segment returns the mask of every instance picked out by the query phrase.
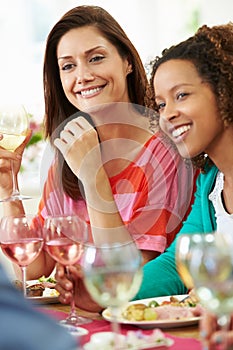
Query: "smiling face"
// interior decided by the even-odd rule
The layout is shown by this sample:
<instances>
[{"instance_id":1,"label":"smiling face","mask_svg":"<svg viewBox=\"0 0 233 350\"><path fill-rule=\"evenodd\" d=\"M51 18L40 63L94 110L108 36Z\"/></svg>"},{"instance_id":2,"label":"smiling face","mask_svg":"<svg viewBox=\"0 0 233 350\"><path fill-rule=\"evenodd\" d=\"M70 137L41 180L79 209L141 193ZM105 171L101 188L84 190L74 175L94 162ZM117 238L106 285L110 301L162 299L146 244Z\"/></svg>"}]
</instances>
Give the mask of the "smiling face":
<instances>
[{"instance_id":1,"label":"smiling face","mask_svg":"<svg viewBox=\"0 0 233 350\"><path fill-rule=\"evenodd\" d=\"M215 148L221 140L224 130L223 122L220 118L214 93L208 84L203 82L192 62L187 60L171 59L161 64L156 71L154 78L154 83L155 99L159 110L160 118L160 125L162 129L172 140L176 145L178 150L182 157L187 158L192 158L203 152L207 153L210 157L215 152Z\"/></svg>"},{"instance_id":2,"label":"smiling face","mask_svg":"<svg viewBox=\"0 0 233 350\"><path fill-rule=\"evenodd\" d=\"M98 29L92 26L84 26L84 27L73 29L67 32L60 40L57 47L57 56L61 82L67 99L77 108L84 111L92 107L97 105L115 102L129 102L128 90L126 77L131 70L131 66L126 58L124 59L120 56L117 50L101 33Z\"/></svg>"}]
</instances>

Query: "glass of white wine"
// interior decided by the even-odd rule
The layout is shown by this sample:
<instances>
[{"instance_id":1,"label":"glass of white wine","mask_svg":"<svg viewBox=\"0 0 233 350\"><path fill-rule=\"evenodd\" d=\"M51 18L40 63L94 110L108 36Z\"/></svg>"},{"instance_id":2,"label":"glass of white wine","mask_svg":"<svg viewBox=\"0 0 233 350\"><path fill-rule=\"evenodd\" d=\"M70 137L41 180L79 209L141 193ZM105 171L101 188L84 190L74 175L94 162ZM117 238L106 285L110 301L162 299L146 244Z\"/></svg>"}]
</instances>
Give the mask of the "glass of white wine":
<instances>
[{"instance_id":1,"label":"glass of white wine","mask_svg":"<svg viewBox=\"0 0 233 350\"><path fill-rule=\"evenodd\" d=\"M195 234L181 234L177 237L176 250L176 267L179 274L184 284L187 288L189 290L193 289L194 287L194 283L192 277L190 273L190 265L192 250L192 245L195 245Z\"/></svg>"},{"instance_id":2,"label":"glass of white wine","mask_svg":"<svg viewBox=\"0 0 233 350\"><path fill-rule=\"evenodd\" d=\"M192 251L189 268L192 276L195 288L195 291L203 306L210 312L216 316L218 328L224 333L229 329L230 321L230 316L233 311L233 247L231 235L215 232L217 233L195 234L195 244L192 245ZM223 336L223 342L221 345L221 350L227 350L227 337Z\"/></svg>"},{"instance_id":3,"label":"glass of white wine","mask_svg":"<svg viewBox=\"0 0 233 350\"><path fill-rule=\"evenodd\" d=\"M142 268L141 270L142 259L140 251L136 247L135 242L131 241L126 243L104 244L99 246L91 245L86 246L81 263L83 269L85 286L94 300L100 305L104 307L109 307L111 313L112 325L112 330L114 334L114 348L118 349L120 341L119 335L120 333L120 327L117 320L118 316L118 308L126 303L135 296L141 284L142 278Z\"/></svg>"},{"instance_id":4,"label":"glass of white wine","mask_svg":"<svg viewBox=\"0 0 233 350\"><path fill-rule=\"evenodd\" d=\"M9 104L11 105L0 106L0 134L2 135L2 139L0 141L0 146L5 149L9 151L13 152L22 144L26 137L28 128L29 127L28 114L23 106L19 105ZM1 199L0 202L5 202L19 200L30 199L31 197L20 194L18 187L16 176L14 170L14 162L11 160L12 183L12 187L13 185L11 196L7 198Z\"/></svg>"}]
</instances>

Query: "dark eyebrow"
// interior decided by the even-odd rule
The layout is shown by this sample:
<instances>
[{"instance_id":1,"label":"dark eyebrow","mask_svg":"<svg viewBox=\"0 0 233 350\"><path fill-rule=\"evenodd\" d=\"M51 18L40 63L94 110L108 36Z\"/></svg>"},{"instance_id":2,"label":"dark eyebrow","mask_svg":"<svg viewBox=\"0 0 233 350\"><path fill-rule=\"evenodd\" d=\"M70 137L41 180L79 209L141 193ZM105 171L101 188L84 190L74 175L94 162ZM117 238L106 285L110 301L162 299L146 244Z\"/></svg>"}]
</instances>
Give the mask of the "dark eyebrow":
<instances>
[{"instance_id":1,"label":"dark eyebrow","mask_svg":"<svg viewBox=\"0 0 233 350\"><path fill-rule=\"evenodd\" d=\"M99 46L96 46L92 48L91 48L84 52L84 53L86 56L92 52L101 48L105 49L105 47L101 45L97 45ZM73 57L69 55L68 56L64 56L58 57L58 60L65 59L69 59Z\"/></svg>"},{"instance_id":2,"label":"dark eyebrow","mask_svg":"<svg viewBox=\"0 0 233 350\"><path fill-rule=\"evenodd\" d=\"M172 92L177 89L181 87L187 87L189 86L190 87L194 85L190 83L180 83L174 86L170 89L169 88L169 92ZM160 96L155 94L154 99L155 97L155 99L160 97Z\"/></svg>"}]
</instances>

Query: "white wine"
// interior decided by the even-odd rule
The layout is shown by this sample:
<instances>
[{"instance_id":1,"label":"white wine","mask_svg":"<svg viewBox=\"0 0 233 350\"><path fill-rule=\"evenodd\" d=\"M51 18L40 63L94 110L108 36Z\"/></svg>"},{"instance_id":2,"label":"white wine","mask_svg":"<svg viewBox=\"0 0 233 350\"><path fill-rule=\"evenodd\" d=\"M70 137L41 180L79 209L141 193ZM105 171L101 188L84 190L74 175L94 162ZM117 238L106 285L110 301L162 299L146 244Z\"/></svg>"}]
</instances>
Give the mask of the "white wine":
<instances>
[{"instance_id":1,"label":"white wine","mask_svg":"<svg viewBox=\"0 0 233 350\"><path fill-rule=\"evenodd\" d=\"M1 130L0 132L3 136L3 138L4 139L0 140L0 146L9 151L13 151L22 144L26 137L26 135L9 134L5 133L1 133Z\"/></svg>"},{"instance_id":2,"label":"white wine","mask_svg":"<svg viewBox=\"0 0 233 350\"><path fill-rule=\"evenodd\" d=\"M199 244L192 252L192 258L190 264L190 269L195 286L195 291L202 304L211 312L218 316L229 315L233 310L233 277L232 254L230 245L224 241L224 236L217 233L213 235L209 234L202 238L203 240L202 245Z\"/></svg>"},{"instance_id":3,"label":"white wine","mask_svg":"<svg viewBox=\"0 0 233 350\"><path fill-rule=\"evenodd\" d=\"M134 297L138 290L140 286L142 279L142 273L141 269L135 272L135 270L131 271L123 270L125 271L114 271L114 269L109 269L109 267L96 268L91 271L85 276L84 281L88 290L95 301L104 307L110 306L120 306Z\"/></svg>"},{"instance_id":4,"label":"white wine","mask_svg":"<svg viewBox=\"0 0 233 350\"><path fill-rule=\"evenodd\" d=\"M233 281L229 280L225 282L219 282L213 281L206 282L206 286L199 286L195 289L196 293L204 307L205 307L211 312L217 315L227 314L232 313L233 309Z\"/></svg>"},{"instance_id":5,"label":"white wine","mask_svg":"<svg viewBox=\"0 0 233 350\"><path fill-rule=\"evenodd\" d=\"M177 270L183 282L187 288L188 289L190 290L194 288L194 283L191 275L189 271L189 267L188 264L183 261L179 260L179 258L177 258L176 267L177 265Z\"/></svg>"}]
</instances>

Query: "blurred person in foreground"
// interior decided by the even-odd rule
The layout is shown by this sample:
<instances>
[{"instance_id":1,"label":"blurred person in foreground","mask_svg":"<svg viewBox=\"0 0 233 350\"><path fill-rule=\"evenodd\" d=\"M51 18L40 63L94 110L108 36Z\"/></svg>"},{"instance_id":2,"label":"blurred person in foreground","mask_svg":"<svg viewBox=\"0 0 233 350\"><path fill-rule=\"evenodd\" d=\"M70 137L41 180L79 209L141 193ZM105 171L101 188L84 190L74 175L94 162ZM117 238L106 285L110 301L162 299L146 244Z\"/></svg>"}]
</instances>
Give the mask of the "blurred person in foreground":
<instances>
[{"instance_id":1,"label":"blurred person in foreground","mask_svg":"<svg viewBox=\"0 0 233 350\"><path fill-rule=\"evenodd\" d=\"M54 349L59 350L73 350L77 349L77 341L61 326L55 323L55 321L35 310L29 302L25 300L21 292L16 290L8 279L0 263L0 317L1 321L0 342L0 349L5 350L13 350L17 349L30 350Z\"/></svg>"}]
</instances>

